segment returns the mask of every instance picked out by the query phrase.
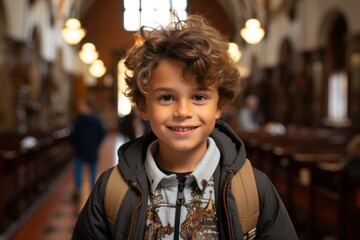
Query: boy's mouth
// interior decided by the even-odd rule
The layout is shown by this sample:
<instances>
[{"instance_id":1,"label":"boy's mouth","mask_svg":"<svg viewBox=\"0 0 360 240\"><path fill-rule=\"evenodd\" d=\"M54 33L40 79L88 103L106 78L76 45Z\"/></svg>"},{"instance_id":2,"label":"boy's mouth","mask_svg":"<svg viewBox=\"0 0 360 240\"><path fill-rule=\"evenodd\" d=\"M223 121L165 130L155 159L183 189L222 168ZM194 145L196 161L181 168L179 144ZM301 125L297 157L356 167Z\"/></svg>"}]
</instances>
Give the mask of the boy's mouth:
<instances>
[{"instance_id":1,"label":"boy's mouth","mask_svg":"<svg viewBox=\"0 0 360 240\"><path fill-rule=\"evenodd\" d=\"M172 130L175 131L183 132L187 132L192 130L196 128L197 127L168 127Z\"/></svg>"}]
</instances>

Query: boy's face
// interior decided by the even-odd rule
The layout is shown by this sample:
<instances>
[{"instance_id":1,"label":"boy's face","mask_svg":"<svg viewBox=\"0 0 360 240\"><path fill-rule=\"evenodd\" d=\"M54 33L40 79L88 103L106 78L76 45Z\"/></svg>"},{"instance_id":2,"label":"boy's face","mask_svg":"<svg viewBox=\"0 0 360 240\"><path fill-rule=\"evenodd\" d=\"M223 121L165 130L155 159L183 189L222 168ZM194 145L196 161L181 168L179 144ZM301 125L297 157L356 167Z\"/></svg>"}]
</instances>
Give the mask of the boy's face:
<instances>
[{"instance_id":1,"label":"boy's face","mask_svg":"<svg viewBox=\"0 0 360 240\"><path fill-rule=\"evenodd\" d=\"M214 84L202 90L195 81L185 81L183 77L183 67L179 62L167 59L163 59L159 63L158 67L154 70L150 79L150 86L148 90L148 95L145 100L145 104L139 107L140 113L143 119L149 120L152 129L158 138L161 151L171 152L173 153L185 151L195 151L199 150L205 153L207 146L207 138L214 128L215 122L221 115L222 110L218 108L218 104L219 96L217 86Z\"/></svg>"}]
</instances>

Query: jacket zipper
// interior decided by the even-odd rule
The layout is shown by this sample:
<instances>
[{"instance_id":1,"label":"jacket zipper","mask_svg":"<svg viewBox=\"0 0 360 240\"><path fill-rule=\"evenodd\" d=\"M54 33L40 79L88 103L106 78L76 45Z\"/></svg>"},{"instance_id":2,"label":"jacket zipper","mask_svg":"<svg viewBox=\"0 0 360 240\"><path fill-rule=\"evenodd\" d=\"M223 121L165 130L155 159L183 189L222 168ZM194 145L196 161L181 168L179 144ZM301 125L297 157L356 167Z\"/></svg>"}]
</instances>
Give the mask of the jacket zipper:
<instances>
[{"instance_id":1,"label":"jacket zipper","mask_svg":"<svg viewBox=\"0 0 360 240\"><path fill-rule=\"evenodd\" d=\"M127 238L128 240L132 239L130 238L131 236L133 225L134 220L136 213L140 207L144 199L144 194L140 187L139 187L135 181L131 181L131 186L132 186L137 189L140 193L141 195L141 199L138 204L134 210L132 214L130 223L129 234Z\"/></svg>"},{"instance_id":2,"label":"jacket zipper","mask_svg":"<svg viewBox=\"0 0 360 240\"><path fill-rule=\"evenodd\" d=\"M227 201L226 202L227 198L227 190L231 175L232 172L231 172L227 175L226 179L225 184L223 191L223 200L225 211L227 222L228 230L229 234L229 238L231 238L228 240L232 240L231 228L230 223L230 219L228 210Z\"/></svg>"},{"instance_id":3,"label":"jacket zipper","mask_svg":"<svg viewBox=\"0 0 360 240\"><path fill-rule=\"evenodd\" d=\"M184 193L185 183L183 183L179 182L178 189L178 191L176 203L175 224L174 235L174 240L178 240L179 238L180 227L181 209L182 206L185 202L185 198Z\"/></svg>"}]
</instances>

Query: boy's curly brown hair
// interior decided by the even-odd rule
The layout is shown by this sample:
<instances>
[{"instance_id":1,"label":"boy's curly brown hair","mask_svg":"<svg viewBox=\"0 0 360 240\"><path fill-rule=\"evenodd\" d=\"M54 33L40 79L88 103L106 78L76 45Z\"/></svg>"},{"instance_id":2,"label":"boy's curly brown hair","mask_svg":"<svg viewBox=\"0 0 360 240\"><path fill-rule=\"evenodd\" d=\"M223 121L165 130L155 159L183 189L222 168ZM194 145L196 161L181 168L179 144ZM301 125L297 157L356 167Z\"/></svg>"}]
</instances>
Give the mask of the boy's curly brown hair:
<instances>
[{"instance_id":1,"label":"boy's curly brown hair","mask_svg":"<svg viewBox=\"0 0 360 240\"><path fill-rule=\"evenodd\" d=\"M184 79L195 79L201 87L206 87L216 83L219 93L219 107L224 107L234 100L240 90L240 75L235 63L231 59L227 51L228 47L228 42L224 36L217 30L210 25L202 16L196 15L191 15L184 21L177 20L167 26L161 26L153 30L142 26L137 36L142 42L132 47L129 51L125 63L126 68L131 72L126 74L125 79L127 86L126 94L133 102L137 104L145 98L147 94L147 90L152 72L157 66L161 59L173 59L182 62L184 66L183 73Z\"/></svg>"}]
</instances>

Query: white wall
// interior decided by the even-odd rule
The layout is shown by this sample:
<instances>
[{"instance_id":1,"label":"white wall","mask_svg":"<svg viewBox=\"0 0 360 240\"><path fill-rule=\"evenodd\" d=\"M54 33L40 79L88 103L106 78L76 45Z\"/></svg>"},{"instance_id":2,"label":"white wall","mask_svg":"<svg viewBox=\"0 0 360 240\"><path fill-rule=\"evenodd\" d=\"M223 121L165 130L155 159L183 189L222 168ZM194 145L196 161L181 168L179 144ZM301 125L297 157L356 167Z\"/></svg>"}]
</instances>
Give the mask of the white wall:
<instances>
[{"instance_id":1,"label":"white wall","mask_svg":"<svg viewBox=\"0 0 360 240\"><path fill-rule=\"evenodd\" d=\"M58 11L59 0L52 0L53 8L49 8L47 0L38 0L30 6L28 6L28 0L4 0L4 7L7 26L7 33L9 37L15 40L27 42L31 40L34 29L37 29L40 39L41 44L40 55L47 61L54 62L60 49L65 48L63 52L64 54L64 59L63 66L67 72L75 72L77 64L74 64L77 57L77 51L75 51L74 47L67 45L62 38L60 34L60 29L63 27L65 18L69 14L71 3L75 0L63 0L62 11ZM50 11L53 11L55 23L50 27Z\"/></svg>"},{"instance_id":2,"label":"white wall","mask_svg":"<svg viewBox=\"0 0 360 240\"><path fill-rule=\"evenodd\" d=\"M3 0L4 7L7 26L7 34L12 38L16 40L24 40L25 38L26 21L28 18L27 4L27 0Z\"/></svg>"},{"instance_id":3,"label":"white wall","mask_svg":"<svg viewBox=\"0 0 360 240\"><path fill-rule=\"evenodd\" d=\"M356 34L360 33L360 19L359 15L360 5L360 0L303 0L298 2L298 6L296 10L297 20L290 22L286 15L279 15L273 19L267 33L267 37L256 47L259 50L253 50L254 46L247 45L246 49L241 49L245 54L245 58L251 51L251 54L256 54L260 67L272 67L278 65L279 61L280 48L283 41L287 38L290 40L294 51L311 51L317 49L322 46L324 37L326 37L327 32L325 26L330 23L326 21L332 12L338 12L343 15L346 20L349 34ZM241 59L240 64L241 67L247 67L248 63Z\"/></svg>"}]
</instances>

